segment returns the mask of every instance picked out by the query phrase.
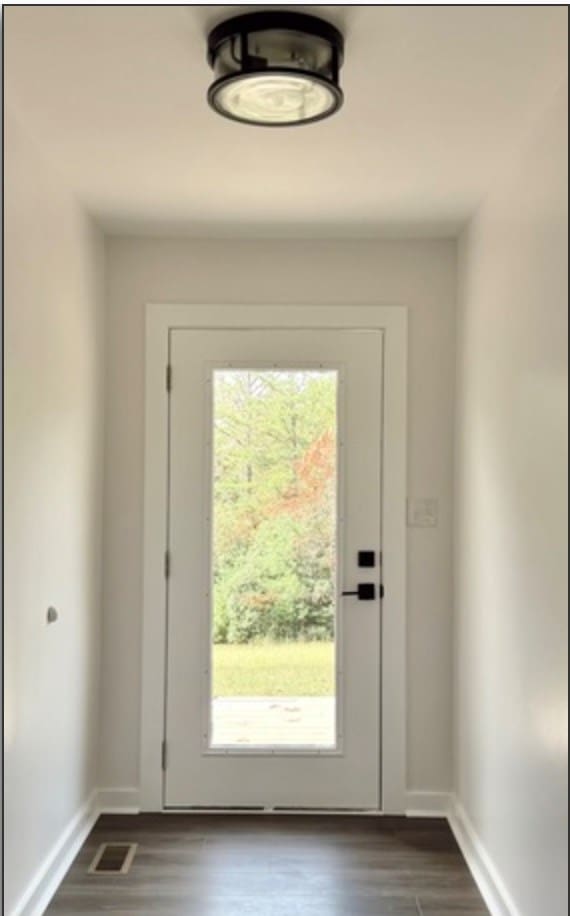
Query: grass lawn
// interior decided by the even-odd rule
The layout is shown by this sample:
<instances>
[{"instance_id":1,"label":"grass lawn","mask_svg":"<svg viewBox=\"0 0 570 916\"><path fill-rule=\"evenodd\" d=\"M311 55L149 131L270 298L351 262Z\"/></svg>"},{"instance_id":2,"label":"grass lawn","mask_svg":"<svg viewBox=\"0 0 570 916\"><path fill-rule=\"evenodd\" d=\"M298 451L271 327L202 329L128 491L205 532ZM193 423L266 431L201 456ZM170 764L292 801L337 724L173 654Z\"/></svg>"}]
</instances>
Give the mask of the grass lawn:
<instances>
[{"instance_id":1,"label":"grass lawn","mask_svg":"<svg viewBox=\"0 0 570 916\"><path fill-rule=\"evenodd\" d=\"M213 695L223 697L250 696L332 696L334 692L334 644L321 642L277 643L247 644L232 645L218 644L213 646Z\"/></svg>"}]
</instances>

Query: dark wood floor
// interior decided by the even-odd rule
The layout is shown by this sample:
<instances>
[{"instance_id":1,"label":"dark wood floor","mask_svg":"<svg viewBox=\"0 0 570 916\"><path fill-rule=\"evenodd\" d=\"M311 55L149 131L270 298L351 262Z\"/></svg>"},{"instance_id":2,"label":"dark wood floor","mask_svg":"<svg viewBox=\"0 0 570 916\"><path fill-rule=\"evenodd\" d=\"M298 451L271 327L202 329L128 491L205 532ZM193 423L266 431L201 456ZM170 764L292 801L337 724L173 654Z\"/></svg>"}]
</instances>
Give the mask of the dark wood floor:
<instances>
[{"instance_id":1,"label":"dark wood floor","mask_svg":"<svg viewBox=\"0 0 570 916\"><path fill-rule=\"evenodd\" d=\"M82 916L107 912L128 916L286 916L486 916L487 912L445 820L428 819L291 816L168 815L101 816L46 913ZM86 869L101 842L138 842L139 847L130 872L127 876L88 875Z\"/></svg>"}]
</instances>

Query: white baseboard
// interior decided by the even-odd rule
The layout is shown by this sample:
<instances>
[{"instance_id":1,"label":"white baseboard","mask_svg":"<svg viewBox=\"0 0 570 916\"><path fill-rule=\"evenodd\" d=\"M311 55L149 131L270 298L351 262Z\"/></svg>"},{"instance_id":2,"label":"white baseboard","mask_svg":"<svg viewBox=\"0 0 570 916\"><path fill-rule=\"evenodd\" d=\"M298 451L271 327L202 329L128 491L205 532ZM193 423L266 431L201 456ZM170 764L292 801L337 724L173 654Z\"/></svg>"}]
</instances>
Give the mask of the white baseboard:
<instances>
[{"instance_id":1,"label":"white baseboard","mask_svg":"<svg viewBox=\"0 0 570 916\"><path fill-rule=\"evenodd\" d=\"M51 850L37 870L24 893L11 912L10 916L42 916L73 860L89 834L99 815L97 804L97 793L95 790L63 831Z\"/></svg>"},{"instance_id":2,"label":"white baseboard","mask_svg":"<svg viewBox=\"0 0 570 916\"><path fill-rule=\"evenodd\" d=\"M491 916L521 916L507 888L463 808L456 798L452 798L448 818L450 826L471 873L490 912Z\"/></svg>"},{"instance_id":3,"label":"white baseboard","mask_svg":"<svg viewBox=\"0 0 570 916\"><path fill-rule=\"evenodd\" d=\"M406 816L411 817L431 817L446 818L449 812L450 798L449 793L445 792L423 791L408 791L406 795Z\"/></svg>"},{"instance_id":4,"label":"white baseboard","mask_svg":"<svg viewBox=\"0 0 570 916\"><path fill-rule=\"evenodd\" d=\"M23 895L11 912L9 916L42 916L78 852L90 833L100 814L104 813L123 814L138 814L140 809L138 788L122 788L120 789L102 789L94 790L89 798L64 830L36 872Z\"/></svg>"},{"instance_id":5,"label":"white baseboard","mask_svg":"<svg viewBox=\"0 0 570 916\"><path fill-rule=\"evenodd\" d=\"M122 788L100 788L97 793L97 806L100 814L106 813L119 814L136 814L140 813L140 794L138 788L130 787Z\"/></svg>"}]
</instances>

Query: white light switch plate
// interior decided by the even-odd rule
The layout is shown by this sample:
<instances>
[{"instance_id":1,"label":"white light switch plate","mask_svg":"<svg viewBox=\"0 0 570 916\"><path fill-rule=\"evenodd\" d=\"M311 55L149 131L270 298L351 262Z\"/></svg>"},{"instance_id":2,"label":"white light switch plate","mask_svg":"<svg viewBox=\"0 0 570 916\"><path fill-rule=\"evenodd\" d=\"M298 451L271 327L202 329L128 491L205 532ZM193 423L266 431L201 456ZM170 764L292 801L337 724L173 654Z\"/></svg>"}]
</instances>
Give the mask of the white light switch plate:
<instances>
[{"instance_id":1,"label":"white light switch plate","mask_svg":"<svg viewBox=\"0 0 570 916\"><path fill-rule=\"evenodd\" d=\"M438 500L435 498L417 498L408 500L408 526L424 528L429 527L437 527L438 523Z\"/></svg>"}]
</instances>

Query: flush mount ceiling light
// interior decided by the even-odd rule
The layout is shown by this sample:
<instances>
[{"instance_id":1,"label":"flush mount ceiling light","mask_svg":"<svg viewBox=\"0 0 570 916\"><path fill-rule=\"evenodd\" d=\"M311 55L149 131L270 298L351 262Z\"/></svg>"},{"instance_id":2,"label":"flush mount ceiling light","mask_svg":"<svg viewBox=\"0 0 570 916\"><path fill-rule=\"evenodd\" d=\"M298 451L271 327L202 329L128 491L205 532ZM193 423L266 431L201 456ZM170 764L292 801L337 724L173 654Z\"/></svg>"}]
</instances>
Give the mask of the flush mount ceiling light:
<instances>
[{"instance_id":1,"label":"flush mount ceiling light","mask_svg":"<svg viewBox=\"0 0 570 916\"><path fill-rule=\"evenodd\" d=\"M343 61L344 42L341 33L331 25L317 17L295 12L273 10L234 17L215 27L208 36L208 60L216 78L208 89L208 101L212 108L223 116L245 123L266 126L286 126L309 123L328 117L340 108L343 98L339 83L339 71Z\"/></svg>"}]
</instances>

